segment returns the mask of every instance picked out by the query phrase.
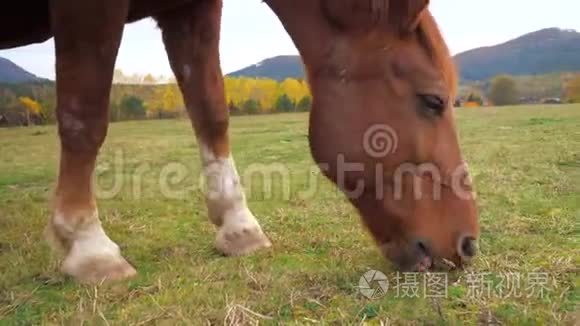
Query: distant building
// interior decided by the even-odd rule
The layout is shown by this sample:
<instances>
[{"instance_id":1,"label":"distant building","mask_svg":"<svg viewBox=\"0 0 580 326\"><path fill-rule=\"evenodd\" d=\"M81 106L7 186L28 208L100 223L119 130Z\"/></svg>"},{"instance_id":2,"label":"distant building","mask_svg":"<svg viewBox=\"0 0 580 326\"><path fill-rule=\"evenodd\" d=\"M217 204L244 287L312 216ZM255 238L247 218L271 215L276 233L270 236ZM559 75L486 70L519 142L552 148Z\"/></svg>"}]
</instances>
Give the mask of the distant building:
<instances>
[{"instance_id":1,"label":"distant building","mask_svg":"<svg viewBox=\"0 0 580 326\"><path fill-rule=\"evenodd\" d=\"M561 104L564 102L559 98L547 98L542 100L542 104Z\"/></svg>"}]
</instances>

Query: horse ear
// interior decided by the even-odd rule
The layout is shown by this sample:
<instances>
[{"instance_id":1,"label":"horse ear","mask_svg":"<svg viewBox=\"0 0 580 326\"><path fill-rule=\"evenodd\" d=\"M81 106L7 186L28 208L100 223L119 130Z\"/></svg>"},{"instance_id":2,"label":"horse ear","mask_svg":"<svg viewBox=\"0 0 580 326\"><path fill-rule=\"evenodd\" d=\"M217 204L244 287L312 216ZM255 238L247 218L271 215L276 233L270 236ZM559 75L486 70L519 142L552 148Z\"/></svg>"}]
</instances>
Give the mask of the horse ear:
<instances>
[{"instance_id":1,"label":"horse ear","mask_svg":"<svg viewBox=\"0 0 580 326\"><path fill-rule=\"evenodd\" d=\"M415 31L419 24L425 11L427 10L429 4L429 0L391 0L391 8L389 12L389 20L403 33L407 33Z\"/></svg>"},{"instance_id":2,"label":"horse ear","mask_svg":"<svg viewBox=\"0 0 580 326\"><path fill-rule=\"evenodd\" d=\"M401 32L410 32L416 29L419 23L423 13L427 8L430 0L321 0L322 8L327 17L338 27L357 30L366 30L377 27L388 28L393 28Z\"/></svg>"}]
</instances>

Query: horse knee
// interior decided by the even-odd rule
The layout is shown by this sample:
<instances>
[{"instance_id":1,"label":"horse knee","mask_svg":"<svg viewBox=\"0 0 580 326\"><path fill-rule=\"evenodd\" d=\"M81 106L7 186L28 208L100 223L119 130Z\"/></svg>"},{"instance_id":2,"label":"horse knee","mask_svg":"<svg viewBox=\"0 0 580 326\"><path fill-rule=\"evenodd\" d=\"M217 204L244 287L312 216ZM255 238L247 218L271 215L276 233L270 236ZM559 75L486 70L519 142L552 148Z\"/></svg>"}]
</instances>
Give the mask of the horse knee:
<instances>
[{"instance_id":1,"label":"horse knee","mask_svg":"<svg viewBox=\"0 0 580 326\"><path fill-rule=\"evenodd\" d=\"M97 152L104 141L106 136L108 123L106 115L102 116L101 115L93 116L82 111L75 112L65 111L58 114L59 129L58 127L62 148L70 152Z\"/></svg>"}]
</instances>

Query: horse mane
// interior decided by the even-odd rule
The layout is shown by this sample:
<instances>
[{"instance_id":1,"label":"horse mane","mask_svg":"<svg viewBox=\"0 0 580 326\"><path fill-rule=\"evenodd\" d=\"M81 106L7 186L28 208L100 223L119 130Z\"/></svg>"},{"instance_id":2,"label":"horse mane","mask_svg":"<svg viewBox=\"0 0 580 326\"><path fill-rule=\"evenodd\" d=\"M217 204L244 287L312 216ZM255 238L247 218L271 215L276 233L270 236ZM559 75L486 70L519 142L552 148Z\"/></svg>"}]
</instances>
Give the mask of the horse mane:
<instances>
[{"instance_id":1,"label":"horse mane","mask_svg":"<svg viewBox=\"0 0 580 326\"><path fill-rule=\"evenodd\" d=\"M438 68L440 70L453 98L457 93L457 85L458 81L457 72L455 64L437 23L431 13L427 10L424 11L417 27L417 32L419 40L422 45L428 52L432 61Z\"/></svg>"}]
</instances>

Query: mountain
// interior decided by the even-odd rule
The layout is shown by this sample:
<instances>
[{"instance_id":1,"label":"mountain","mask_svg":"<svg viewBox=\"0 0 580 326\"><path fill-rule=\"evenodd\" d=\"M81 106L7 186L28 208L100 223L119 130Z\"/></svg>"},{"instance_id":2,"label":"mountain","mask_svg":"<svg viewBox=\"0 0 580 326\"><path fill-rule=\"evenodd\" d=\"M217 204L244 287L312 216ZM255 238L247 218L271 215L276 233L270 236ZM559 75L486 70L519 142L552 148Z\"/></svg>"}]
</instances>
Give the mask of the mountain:
<instances>
[{"instance_id":1,"label":"mountain","mask_svg":"<svg viewBox=\"0 0 580 326\"><path fill-rule=\"evenodd\" d=\"M574 71L580 71L580 33L572 30L563 30L556 28L549 28L530 33L502 44L470 50L459 54L455 56L462 80L466 81L487 80L498 74L525 75L536 75ZM231 73L227 76L237 76L271 78L280 81L286 78L304 78L304 69L300 56L285 55L267 59L259 63ZM45 80L24 70L9 60L0 57L0 83L16 83Z\"/></svg>"},{"instance_id":2,"label":"mountain","mask_svg":"<svg viewBox=\"0 0 580 326\"><path fill-rule=\"evenodd\" d=\"M485 80L499 74L522 75L532 75L573 71L580 71L580 33L572 30L562 30L555 28L550 28L530 33L515 39L499 45L474 49L457 55L455 59L459 67L462 80Z\"/></svg>"},{"instance_id":3,"label":"mountain","mask_svg":"<svg viewBox=\"0 0 580 326\"><path fill-rule=\"evenodd\" d=\"M574 71L580 71L580 33L570 30L563 30L556 28L551 28L530 33L502 44L470 50L454 56L462 79L467 81L480 80L486 80L502 73L514 75L533 75ZM272 78L278 80L282 80L288 77L299 78L304 78L303 66L299 56L278 56L229 74L229 76L261 77Z\"/></svg>"},{"instance_id":4,"label":"mountain","mask_svg":"<svg viewBox=\"0 0 580 326\"><path fill-rule=\"evenodd\" d=\"M7 59L0 57L0 83L21 83L28 82L43 81L44 79L40 78L29 72L20 67L11 61Z\"/></svg>"},{"instance_id":5,"label":"mountain","mask_svg":"<svg viewBox=\"0 0 580 326\"><path fill-rule=\"evenodd\" d=\"M304 78L305 73L300 56L286 55L284 56L278 56L267 59L259 63L228 74L228 76L237 77L254 77L269 78L281 81L287 78Z\"/></svg>"}]
</instances>

